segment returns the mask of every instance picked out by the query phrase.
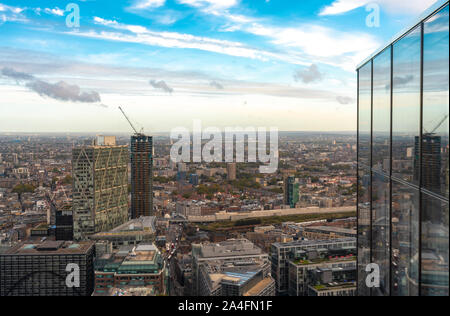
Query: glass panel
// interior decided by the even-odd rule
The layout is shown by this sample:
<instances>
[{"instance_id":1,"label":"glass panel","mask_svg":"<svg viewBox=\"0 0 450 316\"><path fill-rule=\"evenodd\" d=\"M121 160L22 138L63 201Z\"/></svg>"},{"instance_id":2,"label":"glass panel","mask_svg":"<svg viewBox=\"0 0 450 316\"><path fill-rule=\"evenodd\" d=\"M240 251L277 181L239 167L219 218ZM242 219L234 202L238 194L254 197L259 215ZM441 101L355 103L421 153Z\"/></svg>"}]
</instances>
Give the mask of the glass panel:
<instances>
[{"instance_id":1,"label":"glass panel","mask_svg":"<svg viewBox=\"0 0 450 316\"><path fill-rule=\"evenodd\" d=\"M424 23L424 96L423 119L423 146L422 169L422 185L428 190L448 198L449 194L448 178L449 156L449 122L448 118L449 114L449 8L448 6Z\"/></svg>"},{"instance_id":2,"label":"glass panel","mask_svg":"<svg viewBox=\"0 0 450 316\"><path fill-rule=\"evenodd\" d=\"M358 174L358 247L358 277L359 283L358 287L359 295L364 296L370 295L370 290L366 285L365 279L367 275L365 271L367 265L371 263L370 252L370 221L371 217L370 212L370 200L371 180L369 171L364 168L360 168Z\"/></svg>"},{"instance_id":3,"label":"glass panel","mask_svg":"<svg viewBox=\"0 0 450 316\"><path fill-rule=\"evenodd\" d=\"M372 208L372 252L373 262L378 264L380 268L380 288L374 289L373 294L382 296L389 295L389 269L390 257L389 241L390 223L390 182L388 177L373 172L372 179L373 183L372 190Z\"/></svg>"},{"instance_id":4,"label":"glass panel","mask_svg":"<svg viewBox=\"0 0 450 316\"><path fill-rule=\"evenodd\" d=\"M448 288L449 276L449 207L448 203L423 193L422 198L422 284L421 282L422 295L427 296L449 296Z\"/></svg>"},{"instance_id":5,"label":"glass panel","mask_svg":"<svg viewBox=\"0 0 450 316\"><path fill-rule=\"evenodd\" d=\"M370 166L370 157L371 135L371 62L362 67L359 71L359 158L359 164L367 166Z\"/></svg>"},{"instance_id":6,"label":"glass panel","mask_svg":"<svg viewBox=\"0 0 450 316\"><path fill-rule=\"evenodd\" d=\"M393 160L392 165L393 175L398 178L418 185L418 174L413 171L418 171L420 125L420 73L421 51L421 28L417 27L402 39L394 45L393 84L393 150Z\"/></svg>"},{"instance_id":7,"label":"glass panel","mask_svg":"<svg viewBox=\"0 0 450 316\"><path fill-rule=\"evenodd\" d=\"M419 195L418 190L392 180L392 260L391 264L392 272L391 278L392 286L392 296L414 296L418 295L418 274L419 224Z\"/></svg>"},{"instance_id":8,"label":"glass panel","mask_svg":"<svg viewBox=\"0 0 450 316\"><path fill-rule=\"evenodd\" d=\"M380 55L375 58L373 62L373 154L373 168L384 172L388 175L390 175L390 146L391 114L391 49L389 48Z\"/></svg>"}]
</instances>

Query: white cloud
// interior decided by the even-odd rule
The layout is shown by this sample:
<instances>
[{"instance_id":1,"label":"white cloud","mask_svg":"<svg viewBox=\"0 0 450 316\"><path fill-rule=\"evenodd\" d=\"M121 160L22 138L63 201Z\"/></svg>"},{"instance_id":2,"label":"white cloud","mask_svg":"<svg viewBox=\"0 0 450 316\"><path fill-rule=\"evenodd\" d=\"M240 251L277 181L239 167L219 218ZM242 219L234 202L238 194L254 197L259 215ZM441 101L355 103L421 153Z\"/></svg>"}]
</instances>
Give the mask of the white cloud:
<instances>
[{"instance_id":1,"label":"white cloud","mask_svg":"<svg viewBox=\"0 0 450 316\"><path fill-rule=\"evenodd\" d=\"M0 25L7 22L26 22L28 21L24 15L21 13L26 9L24 8L10 6L3 4L0 3Z\"/></svg>"},{"instance_id":2,"label":"white cloud","mask_svg":"<svg viewBox=\"0 0 450 316\"><path fill-rule=\"evenodd\" d=\"M45 13L58 16L63 16L65 12L66 11L61 9L57 7L52 9L49 8L45 8L44 11Z\"/></svg>"},{"instance_id":3,"label":"white cloud","mask_svg":"<svg viewBox=\"0 0 450 316\"><path fill-rule=\"evenodd\" d=\"M282 60L290 63L303 65L307 63L297 56L293 56L256 49L245 45L239 42L236 42L192 35L173 32L154 32L143 26L123 24L113 20L108 20L98 17L94 17L95 23L117 30L114 32L105 31L101 32L90 31L86 32L70 32L67 34L107 40L117 41L172 48L180 48L195 49L227 55L261 60L266 61L274 59ZM118 31L126 31L124 32L116 32Z\"/></svg>"},{"instance_id":4,"label":"white cloud","mask_svg":"<svg viewBox=\"0 0 450 316\"><path fill-rule=\"evenodd\" d=\"M224 9L228 9L237 5L238 4L238 0L179 0L177 1L181 4L186 4L194 7L201 8L206 8L210 10L219 9L223 10Z\"/></svg>"},{"instance_id":5,"label":"white cloud","mask_svg":"<svg viewBox=\"0 0 450 316\"><path fill-rule=\"evenodd\" d=\"M140 9L157 8L165 5L165 0L138 0L133 4L132 9Z\"/></svg>"},{"instance_id":6,"label":"white cloud","mask_svg":"<svg viewBox=\"0 0 450 316\"><path fill-rule=\"evenodd\" d=\"M379 4L383 8L391 13L412 14L419 14L437 1L435 0L410 0L406 1L402 0L377 0L375 3ZM320 13L321 16L342 14L375 2L372 0L336 0L330 5L323 8Z\"/></svg>"}]
</instances>

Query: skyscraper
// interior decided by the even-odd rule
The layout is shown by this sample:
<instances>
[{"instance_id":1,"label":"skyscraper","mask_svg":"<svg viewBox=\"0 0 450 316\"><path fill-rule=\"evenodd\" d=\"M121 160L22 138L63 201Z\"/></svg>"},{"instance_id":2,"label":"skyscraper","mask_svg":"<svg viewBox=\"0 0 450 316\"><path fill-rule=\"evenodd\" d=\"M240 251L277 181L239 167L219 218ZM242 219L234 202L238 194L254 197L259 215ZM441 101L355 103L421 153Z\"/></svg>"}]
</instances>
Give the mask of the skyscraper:
<instances>
[{"instance_id":1,"label":"skyscraper","mask_svg":"<svg viewBox=\"0 0 450 316\"><path fill-rule=\"evenodd\" d=\"M295 208L295 207L299 200L299 185L296 181L294 177L288 177L285 179L284 198L284 204L290 206L290 208Z\"/></svg>"},{"instance_id":2,"label":"skyscraper","mask_svg":"<svg viewBox=\"0 0 450 316\"><path fill-rule=\"evenodd\" d=\"M152 181L153 173L153 138L142 134L136 134L131 137L131 216L133 220L145 216L149 216L153 215L153 179Z\"/></svg>"},{"instance_id":3,"label":"skyscraper","mask_svg":"<svg viewBox=\"0 0 450 316\"><path fill-rule=\"evenodd\" d=\"M116 146L114 141L109 141L104 145L98 145L98 141L93 145L74 148L72 152L73 194L73 222L74 239L79 240L85 239L90 235L103 231L107 231L122 224L128 220L128 146Z\"/></svg>"},{"instance_id":4,"label":"skyscraper","mask_svg":"<svg viewBox=\"0 0 450 316\"><path fill-rule=\"evenodd\" d=\"M448 150L449 128L449 1L440 0L435 3L413 27L358 66L358 295L387 296L449 296L449 249ZM370 263L378 265L380 274L380 287L368 287L366 281L368 275L366 269Z\"/></svg>"}]
</instances>

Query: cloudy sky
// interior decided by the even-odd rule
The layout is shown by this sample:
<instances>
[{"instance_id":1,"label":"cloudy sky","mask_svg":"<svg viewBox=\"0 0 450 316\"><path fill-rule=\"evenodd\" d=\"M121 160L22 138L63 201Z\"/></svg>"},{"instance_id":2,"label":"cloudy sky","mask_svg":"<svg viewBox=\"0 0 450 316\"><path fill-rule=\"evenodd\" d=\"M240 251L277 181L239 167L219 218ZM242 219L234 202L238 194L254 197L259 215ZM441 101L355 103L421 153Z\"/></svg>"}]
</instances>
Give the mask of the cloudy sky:
<instances>
[{"instance_id":1,"label":"cloudy sky","mask_svg":"<svg viewBox=\"0 0 450 316\"><path fill-rule=\"evenodd\" d=\"M70 1L44 0L0 0L0 132L129 132L130 128L117 108L120 104L138 127L149 133L166 132L176 127L191 128L193 119L201 119L204 126L276 127L284 131L351 131L356 129L356 65L405 27L436 0L380 0L375 3L380 9L380 27L368 27L365 21L374 3L367 0L132 0L116 1L72 0L80 8L80 26L72 26Z\"/></svg>"}]
</instances>

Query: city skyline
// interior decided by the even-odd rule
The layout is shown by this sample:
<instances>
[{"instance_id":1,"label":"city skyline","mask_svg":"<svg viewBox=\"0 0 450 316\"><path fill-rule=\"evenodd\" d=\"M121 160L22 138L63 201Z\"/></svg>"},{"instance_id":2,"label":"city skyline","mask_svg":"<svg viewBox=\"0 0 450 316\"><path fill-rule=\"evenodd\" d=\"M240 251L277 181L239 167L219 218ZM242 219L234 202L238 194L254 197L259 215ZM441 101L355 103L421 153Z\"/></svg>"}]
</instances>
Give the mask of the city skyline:
<instances>
[{"instance_id":1,"label":"city skyline","mask_svg":"<svg viewBox=\"0 0 450 316\"><path fill-rule=\"evenodd\" d=\"M0 91L2 95L1 132L128 132L129 128L116 107L123 105L134 122L148 133L168 132L175 127L191 127L193 119L201 119L205 125L223 128L227 126L273 126L285 131L356 131L356 65L435 1L413 1L407 4L391 1L378 1L380 12L380 27L369 28L365 23L370 12L366 6L369 1L304 1L296 3L281 1L237 1L163 0L129 1L105 5L105 1L73 1L80 7L80 27L75 29L66 26L66 1L35 2L2 0L0 4L0 31L3 41L0 47Z\"/></svg>"}]
</instances>

